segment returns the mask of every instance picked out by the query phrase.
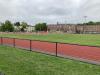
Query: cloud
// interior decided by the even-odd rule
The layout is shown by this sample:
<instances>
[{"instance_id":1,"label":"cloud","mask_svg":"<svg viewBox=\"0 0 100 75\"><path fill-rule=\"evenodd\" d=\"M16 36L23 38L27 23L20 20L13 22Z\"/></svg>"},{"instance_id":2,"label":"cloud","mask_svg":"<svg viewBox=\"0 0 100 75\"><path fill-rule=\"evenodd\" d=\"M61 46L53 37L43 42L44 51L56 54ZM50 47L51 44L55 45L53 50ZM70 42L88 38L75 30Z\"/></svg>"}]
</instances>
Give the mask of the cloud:
<instances>
[{"instance_id":1,"label":"cloud","mask_svg":"<svg viewBox=\"0 0 100 75\"><path fill-rule=\"evenodd\" d=\"M88 16L87 21L92 20L99 21L100 19L99 20L100 14L99 16L100 8L100 0L90 0L92 1L88 0L0 0L0 13L1 21L3 21L7 19L8 19L14 22L17 21L25 21L32 25L39 22L56 23L58 21L62 23L74 23L83 22L84 20L83 16Z\"/></svg>"}]
</instances>

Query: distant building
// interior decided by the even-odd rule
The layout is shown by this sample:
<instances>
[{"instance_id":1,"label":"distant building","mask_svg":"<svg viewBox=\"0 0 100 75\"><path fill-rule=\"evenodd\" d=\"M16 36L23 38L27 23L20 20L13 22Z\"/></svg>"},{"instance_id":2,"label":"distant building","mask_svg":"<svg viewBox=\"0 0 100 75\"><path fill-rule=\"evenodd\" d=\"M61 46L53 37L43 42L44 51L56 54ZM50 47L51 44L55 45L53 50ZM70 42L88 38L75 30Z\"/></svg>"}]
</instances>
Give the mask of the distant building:
<instances>
[{"instance_id":1,"label":"distant building","mask_svg":"<svg viewBox=\"0 0 100 75\"><path fill-rule=\"evenodd\" d=\"M76 30L81 33L100 33L100 25L77 25L76 29L77 28Z\"/></svg>"},{"instance_id":2,"label":"distant building","mask_svg":"<svg viewBox=\"0 0 100 75\"><path fill-rule=\"evenodd\" d=\"M35 26L31 26L29 25L26 29L27 32L33 32L35 30Z\"/></svg>"},{"instance_id":3,"label":"distant building","mask_svg":"<svg viewBox=\"0 0 100 75\"><path fill-rule=\"evenodd\" d=\"M75 33L76 31L75 27L76 28L75 26L77 25L65 24L49 24L47 29L49 29L47 30L53 32L54 31L58 31L70 33Z\"/></svg>"},{"instance_id":4,"label":"distant building","mask_svg":"<svg viewBox=\"0 0 100 75\"><path fill-rule=\"evenodd\" d=\"M35 29L35 27L30 25L28 25L25 30L25 32L33 32ZM19 28L16 26L14 26L15 30L18 31L19 31L19 29L23 26L19 26Z\"/></svg>"},{"instance_id":5,"label":"distant building","mask_svg":"<svg viewBox=\"0 0 100 75\"><path fill-rule=\"evenodd\" d=\"M49 29L47 30L51 32L58 31L69 33L100 33L100 25L84 25L70 24L49 24L47 29Z\"/></svg>"}]
</instances>

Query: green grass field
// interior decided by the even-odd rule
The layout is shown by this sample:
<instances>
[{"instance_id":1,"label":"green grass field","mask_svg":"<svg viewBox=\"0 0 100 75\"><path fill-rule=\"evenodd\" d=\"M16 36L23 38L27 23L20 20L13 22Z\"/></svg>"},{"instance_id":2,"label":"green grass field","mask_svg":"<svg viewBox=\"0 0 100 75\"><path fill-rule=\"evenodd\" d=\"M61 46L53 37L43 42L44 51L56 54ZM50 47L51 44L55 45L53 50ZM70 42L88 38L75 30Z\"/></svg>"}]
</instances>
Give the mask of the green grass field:
<instances>
[{"instance_id":1,"label":"green grass field","mask_svg":"<svg viewBox=\"0 0 100 75\"><path fill-rule=\"evenodd\" d=\"M0 34L0 38L2 36L3 37L7 37L18 38L27 39L40 40L50 41L57 42L69 43L76 44L85 45L96 46L100 46L100 34L55 34L41 35L36 35L32 34L34 35L22 34Z\"/></svg>"},{"instance_id":2,"label":"green grass field","mask_svg":"<svg viewBox=\"0 0 100 75\"><path fill-rule=\"evenodd\" d=\"M93 65L85 63L80 62L67 59L60 58L56 57L43 54L39 53L32 52L19 49L11 48L13 47L0 46L0 72L5 73L5 75L100 75L100 66Z\"/></svg>"}]
</instances>

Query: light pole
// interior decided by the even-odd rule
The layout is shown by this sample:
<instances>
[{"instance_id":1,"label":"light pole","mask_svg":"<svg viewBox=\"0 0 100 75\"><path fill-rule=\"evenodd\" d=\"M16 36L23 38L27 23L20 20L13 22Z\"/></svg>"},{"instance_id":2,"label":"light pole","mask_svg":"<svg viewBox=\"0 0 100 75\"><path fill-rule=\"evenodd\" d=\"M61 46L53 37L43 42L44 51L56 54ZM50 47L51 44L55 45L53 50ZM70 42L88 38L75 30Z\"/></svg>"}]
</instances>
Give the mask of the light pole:
<instances>
[{"instance_id":1,"label":"light pole","mask_svg":"<svg viewBox=\"0 0 100 75\"><path fill-rule=\"evenodd\" d=\"M87 20L87 16L84 16L84 21L86 24Z\"/></svg>"},{"instance_id":2,"label":"light pole","mask_svg":"<svg viewBox=\"0 0 100 75\"><path fill-rule=\"evenodd\" d=\"M85 25L87 21L87 16L84 16L84 22L83 29L83 33L85 33Z\"/></svg>"}]
</instances>

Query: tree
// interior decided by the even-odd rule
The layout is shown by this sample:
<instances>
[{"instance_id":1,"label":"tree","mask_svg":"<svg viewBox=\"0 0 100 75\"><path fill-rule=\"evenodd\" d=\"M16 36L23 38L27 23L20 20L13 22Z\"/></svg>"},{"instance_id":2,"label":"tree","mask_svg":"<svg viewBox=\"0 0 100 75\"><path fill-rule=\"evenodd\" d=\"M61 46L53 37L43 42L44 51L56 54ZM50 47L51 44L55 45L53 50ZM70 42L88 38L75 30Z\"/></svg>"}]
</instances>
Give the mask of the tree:
<instances>
[{"instance_id":1,"label":"tree","mask_svg":"<svg viewBox=\"0 0 100 75\"><path fill-rule=\"evenodd\" d=\"M88 25L94 25L96 23L92 21L91 21L86 24Z\"/></svg>"},{"instance_id":2,"label":"tree","mask_svg":"<svg viewBox=\"0 0 100 75\"><path fill-rule=\"evenodd\" d=\"M28 25L26 22L22 22L21 25L21 31L24 32Z\"/></svg>"},{"instance_id":3,"label":"tree","mask_svg":"<svg viewBox=\"0 0 100 75\"><path fill-rule=\"evenodd\" d=\"M100 25L100 22L96 22L96 25Z\"/></svg>"},{"instance_id":4,"label":"tree","mask_svg":"<svg viewBox=\"0 0 100 75\"><path fill-rule=\"evenodd\" d=\"M90 22L84 23L82 24L86 25L100 25L100 22L88 21Z\"/></svg>"},{"instance_id":5,"label":"tree","mask_svg":"<svg viewBox=\"0 0 100 75\"><path fill-rule=\"evenodd\" d=\"M35 30L38 31L47 31L47 27L46 23L39 23L35 25Z\"/></svg>"},{"instance_id":6,"label":"tree","mask_svg":"<svg viewBox=\"0 0 100 75\"><path fill-rule=\"evenodd\" d=\"M5 24L3 23L1 23L0 30L0 31L5 32L6 30Z\"/></svg>"},{"instance_id":7,"label":"tree","mask_svg":"<svg viewBox=\"0 0 100 75\"><path fill-rule=\"evenodd\" d=\"M1 29L0 27L1 31L5 32L5 31L9 32L13 32L14 31L14 27L12 23L8 20L6 20L4 24L3 22L1 25Z\"/></svg>"},{"instance_id":8,"label":"tree","mask_svg":"<svg viewBox=\"0 0 100 75\"><path fill-rule=\"evenodd\" d=\"M20 31L20 25L21 27L20 22L16 22L15 24L14 22L14 26L18 27L16 29L16 31Z\"/></svg>"},{"instance_id":9,"label":"tree","mask_svg":"<svg viewBox=\"0 0 100 75\"><path fill-rule=\"evenodd\" d=\"M20 26L20 22L18 22L14 23L15 26L19 27Z\"/></svg>"}]
</instances>

